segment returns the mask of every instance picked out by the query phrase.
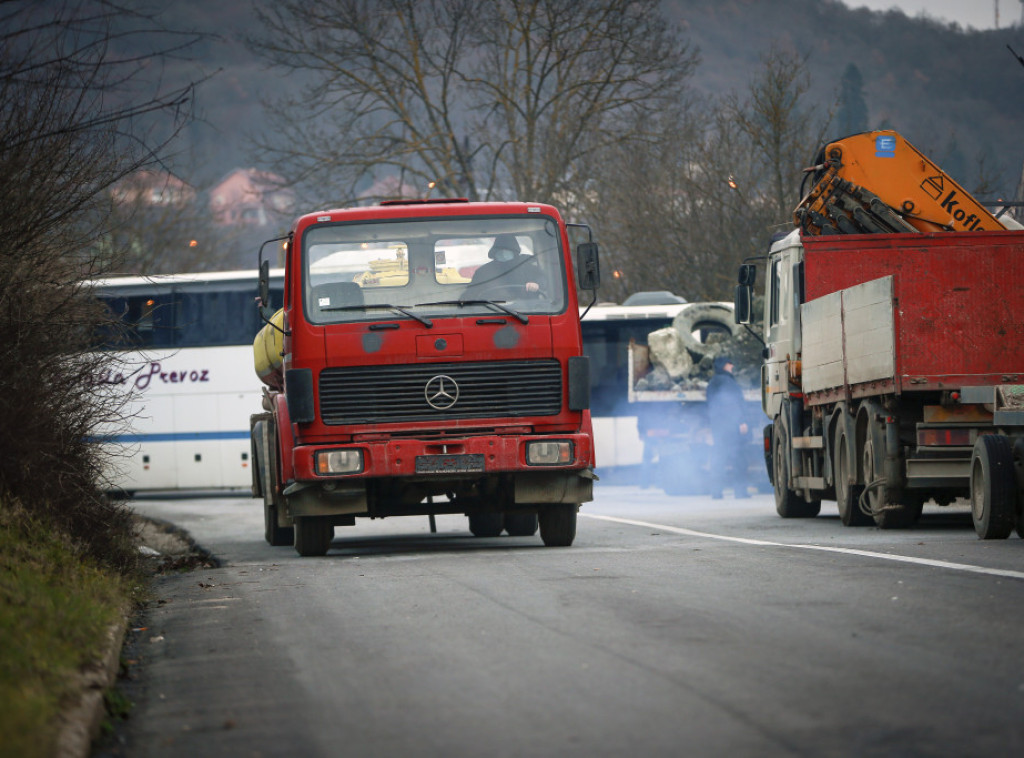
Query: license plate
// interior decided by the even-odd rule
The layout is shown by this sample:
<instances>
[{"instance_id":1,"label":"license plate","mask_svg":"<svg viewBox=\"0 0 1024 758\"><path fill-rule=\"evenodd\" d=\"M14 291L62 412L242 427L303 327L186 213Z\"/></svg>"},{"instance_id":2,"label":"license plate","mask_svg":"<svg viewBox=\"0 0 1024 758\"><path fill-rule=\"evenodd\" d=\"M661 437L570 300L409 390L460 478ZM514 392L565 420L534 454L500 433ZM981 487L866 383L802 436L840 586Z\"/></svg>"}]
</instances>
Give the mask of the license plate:
<instances>
[{"instance_id":1,"label":"license plate","mask_svg":"<svg viewBox=\"0 0 1024 758\"><path fill-rule=\"evenodd\" d=\"M463 455L425 455L417 456L415 462L416 473L421 474L475 473L484 471L484 454L465 454Z\"/></svg>"}]
</instances>

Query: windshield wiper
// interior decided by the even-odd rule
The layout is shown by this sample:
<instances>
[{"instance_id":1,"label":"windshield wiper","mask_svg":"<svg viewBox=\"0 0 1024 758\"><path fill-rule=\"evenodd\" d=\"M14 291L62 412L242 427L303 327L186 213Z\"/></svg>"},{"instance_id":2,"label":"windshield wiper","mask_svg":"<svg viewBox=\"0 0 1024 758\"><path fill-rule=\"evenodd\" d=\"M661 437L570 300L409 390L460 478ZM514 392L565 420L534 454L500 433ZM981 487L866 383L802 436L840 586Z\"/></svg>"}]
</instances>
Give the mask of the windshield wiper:
<instances>
[{"instance_id":1,"label":"windshield wiper","mask_svg":"<svg viewBox=\"0 0 1024 758\"><path fill-rule=\"evenodd\" d=\"M417 304L423 306L457 305L461 307L469 305L486 305L497 309L515 318L524 324L529 323L529 317L522 314L504 305L504 301L499 301L479 299L471 300L451 300Z\"/></svg>"},{"instance_id":2,"label":"windshield wiper","mask_svg":"<svg viewBox=\"0 0 1024 758\"><path fill-rule=\"evenodd\" d=\"M330 306L319 309L324 312L333 311L352 311L374 309L389 309L398 313L402 314L419 322L428 328L433 328L433 322L429 319L418 315L400 306L390 304L383 303L379 304L350 305L340 306Z\"/></svg>"}]
</instances>

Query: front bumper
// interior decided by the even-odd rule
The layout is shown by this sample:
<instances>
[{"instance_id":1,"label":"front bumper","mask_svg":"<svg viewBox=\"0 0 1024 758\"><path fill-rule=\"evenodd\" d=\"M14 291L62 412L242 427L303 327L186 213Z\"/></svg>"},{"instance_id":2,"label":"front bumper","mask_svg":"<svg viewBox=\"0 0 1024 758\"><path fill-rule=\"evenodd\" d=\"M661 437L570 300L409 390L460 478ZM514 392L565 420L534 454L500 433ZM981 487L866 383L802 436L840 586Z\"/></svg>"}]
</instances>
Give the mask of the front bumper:
<instances>
[{"instance_id":1,"label":"front bumper","mask_svg":"<svg viewBox=\"0 0 1024 758\"><path fill-rule=\"evenodd\" d=\"M304 445L293 448L293 470L296 481L334 481L372 478L466 478L513 473L532 473L589 469L594 465L593 443L589 434L530 435L477 436L446 440L405 438L336 445ZM362 453L363 467L359 472L347 474L318 474L316 466L317 453L340 450L357 450ZM572 454L570 462L551 465L529 465L527 461L527 447L530 443L564 441L571 443Z\"/></svg>"}]
</instances>

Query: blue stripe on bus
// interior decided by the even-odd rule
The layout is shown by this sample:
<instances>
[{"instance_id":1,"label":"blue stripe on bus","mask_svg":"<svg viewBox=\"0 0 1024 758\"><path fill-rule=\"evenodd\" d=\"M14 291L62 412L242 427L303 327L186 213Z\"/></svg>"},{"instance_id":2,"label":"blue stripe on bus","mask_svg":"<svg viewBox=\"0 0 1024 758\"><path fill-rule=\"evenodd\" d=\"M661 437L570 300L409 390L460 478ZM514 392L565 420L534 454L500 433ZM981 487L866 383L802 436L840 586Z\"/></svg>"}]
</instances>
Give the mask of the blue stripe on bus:
<instances>
[{"instance_id":1,"label":"blue stripe on bus","mask_svg":"<svg viewBox=\"0 0 1024 758\"><path fill-rule=\"evenodd\" d=\"M194 441L241 440L250 438L249 431L227 431L223 432L192 432L116 435L91 437L90 441L94 442L115 443L169 442Z\"/></svg>"}]
</instances>

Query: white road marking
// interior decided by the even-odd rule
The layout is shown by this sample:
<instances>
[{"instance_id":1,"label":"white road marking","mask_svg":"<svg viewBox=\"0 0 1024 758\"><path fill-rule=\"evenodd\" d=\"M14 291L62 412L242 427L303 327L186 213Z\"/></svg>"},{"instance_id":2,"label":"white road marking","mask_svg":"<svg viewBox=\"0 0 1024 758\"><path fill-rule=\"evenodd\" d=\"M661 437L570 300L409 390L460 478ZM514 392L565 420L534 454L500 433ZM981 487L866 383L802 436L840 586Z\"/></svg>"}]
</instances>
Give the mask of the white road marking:
<instances>
[{"instance_id":1,"label":"white road marking","mask_svg":"<svg viewBox=\"0 0 1024 758\"><path fill-rule=\"evenodd\" d=\"M580 516L588 518L665 531L690 536L756 546L812 550L852 555L954 570L964 572L981 574L1018 579L1024 579L1024 572L937 560L889 554L857 549L807 544L794 544L715 534L661 524L603 515L580 512Z\"/></svg>"}]
</instances>

